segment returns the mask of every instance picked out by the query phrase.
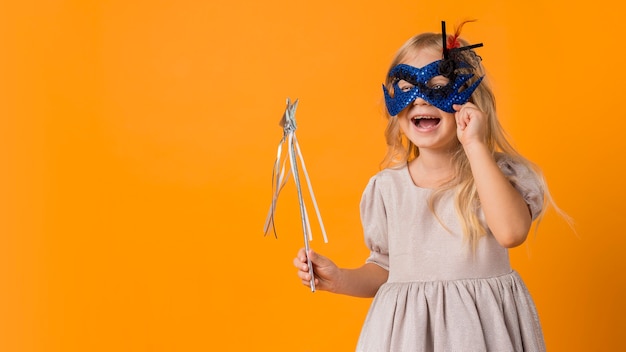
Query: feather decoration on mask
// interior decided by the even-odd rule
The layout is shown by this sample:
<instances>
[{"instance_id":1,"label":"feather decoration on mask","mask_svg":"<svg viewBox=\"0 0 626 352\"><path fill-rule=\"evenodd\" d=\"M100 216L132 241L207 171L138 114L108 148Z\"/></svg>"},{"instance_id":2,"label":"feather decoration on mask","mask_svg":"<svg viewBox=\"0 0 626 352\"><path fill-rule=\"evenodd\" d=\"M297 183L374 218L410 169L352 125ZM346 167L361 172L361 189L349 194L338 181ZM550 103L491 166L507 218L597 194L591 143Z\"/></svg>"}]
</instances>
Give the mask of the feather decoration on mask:
<instances>
[{"instance_id":1,"label":"feather decoration on mask","mask_svg":"<svg viewBox=\"0 0 626 352\"><path fill-rule=\"evenodd\" d=\"M459 39L461 31L464 25L469 22L474 22L477 20L468 20L461 23L456 29L454 34L449 36L446 33L446 28L445 21L442 21L442 31L443 53L444 59L448 59L451 52L456 51L460 51L469 50L483 46L482 43L461 47L461 43Z\"/></svg>"},{"instance_id":2,"label":"feather decoration on mask","mask_svg":"<svg viewBox=\"0 0 626 352\"><path fill-rule=\"evenodd\" d=\"M460 34L464 25L469 22L474 22L477 20L469 20L463 22L456 28L455 33L447 38L447 50L451 49L460 48L461 44L459 40L460 36ZM443 27L443 31L445 31L445 27Z\"/></svg>"}]
</instances>

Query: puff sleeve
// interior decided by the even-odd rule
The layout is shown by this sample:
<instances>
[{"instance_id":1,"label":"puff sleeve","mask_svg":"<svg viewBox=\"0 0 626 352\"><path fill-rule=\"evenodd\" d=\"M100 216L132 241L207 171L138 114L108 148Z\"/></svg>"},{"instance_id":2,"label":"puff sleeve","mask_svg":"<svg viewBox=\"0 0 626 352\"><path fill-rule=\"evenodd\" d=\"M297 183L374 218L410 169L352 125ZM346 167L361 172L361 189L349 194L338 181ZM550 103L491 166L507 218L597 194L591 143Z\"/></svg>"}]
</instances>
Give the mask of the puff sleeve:
<instances>
[{"instance_id":1,"label":"puff sleeve","mask_svg":"<svg viewBox=\"0 0 626 352\"><path fill-rule=\"evenodd\" d=\"M532 219L535 220L542 212L544 204L544 192L543 183L540 178L540 177L534 170L506 155L501 154L497 156L497 164L503 173L522 196L528 205L531 212Z\"/></svg>"},{"instance_id":2,"label":"puff sleeve","mask_svg":"<svg viewBox=\"0 0 626 352\"><path fill-rule=\"evenodd\" d=\"M387 216L383 196L380 187L380 180L378 175L371 178L363 193L360 205L360 212L365 242L370 251L370 255L365 262L376 264L389 271L389 250L387 228Z\"/></svg>"}]
</instances>

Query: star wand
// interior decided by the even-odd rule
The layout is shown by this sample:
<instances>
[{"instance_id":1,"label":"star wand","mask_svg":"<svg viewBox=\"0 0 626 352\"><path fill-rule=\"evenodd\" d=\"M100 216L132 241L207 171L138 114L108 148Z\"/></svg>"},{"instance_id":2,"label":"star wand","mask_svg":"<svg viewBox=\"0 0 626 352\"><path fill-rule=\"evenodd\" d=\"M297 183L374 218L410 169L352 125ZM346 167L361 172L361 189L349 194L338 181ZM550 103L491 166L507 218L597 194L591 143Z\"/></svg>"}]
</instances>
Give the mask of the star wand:
<instances>
[{"instance_id":1,"label":"star wand","mask_svg":"<svg viewBox=\"0 0 626 352\"><path fill-rule=\"evenodd\" d=\"M308 255L309 249L309 241L312 240L312 233L309 219L303 195L297 162L299 160L316 213L324 239L325 244L328 242L324 227L304 161L295 133L297 127L295 117L295 113L298 102L297 98L292 105L288 97L286 109L279 125L283 127L283 136L278 146L277 155L274 165L272 180L273 196L269 212L267 216L264 228L265 235L267 235L271 224L275 237L277 237L276 233L274 217L278 198L280 192L285 185L291 174L293 174L299 201L304 241L308 267L311 274L310 286L311 292L315 292L315 284L312 263ZM285 173L287 158L283 158L283 145L287 142L287 151L290 167L286 174Z\"/></svg>"}]
</instances>

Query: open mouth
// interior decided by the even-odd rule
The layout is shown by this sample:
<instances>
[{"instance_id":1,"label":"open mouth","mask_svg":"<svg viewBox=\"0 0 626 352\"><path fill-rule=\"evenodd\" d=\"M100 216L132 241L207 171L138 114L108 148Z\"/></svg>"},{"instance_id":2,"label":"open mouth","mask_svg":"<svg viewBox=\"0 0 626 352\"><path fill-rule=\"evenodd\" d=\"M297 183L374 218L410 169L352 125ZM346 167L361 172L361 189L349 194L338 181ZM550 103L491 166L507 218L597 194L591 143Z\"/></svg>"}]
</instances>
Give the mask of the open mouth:
<instances>
[{"instance_id":1,"label":"open mouth","mask_svg":"<svg viewBox=\"0 0 626 352\"><path fill-rule=\"evenodd\" d=\"M436 117L430 116L416 116L411 119L412 123L418 128L427 130L435 128L439 125L441 119Z\"/></svg>"}]
</instances>

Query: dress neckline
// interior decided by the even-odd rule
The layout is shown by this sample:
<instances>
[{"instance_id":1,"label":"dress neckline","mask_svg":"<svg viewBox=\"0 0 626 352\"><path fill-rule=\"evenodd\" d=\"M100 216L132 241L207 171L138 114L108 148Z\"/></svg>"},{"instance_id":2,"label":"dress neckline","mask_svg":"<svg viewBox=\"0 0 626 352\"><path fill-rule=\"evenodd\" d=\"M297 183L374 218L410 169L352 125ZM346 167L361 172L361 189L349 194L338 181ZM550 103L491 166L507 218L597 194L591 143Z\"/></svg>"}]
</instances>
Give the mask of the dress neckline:
<instances>
[{"instance_id":1,"label":"dress neckline","mask_svg":"<svg viewBox=\"0 0 626 352\"><path fill-rule=\"evenodd\" d=\"M432 191L435 189L431 188L423 187L416 184L410 171L409 168L408 161L404 166L403 168L404 174L409 184L413 186L413 188L426 191Z\"/></svg>"}]
</instances>

